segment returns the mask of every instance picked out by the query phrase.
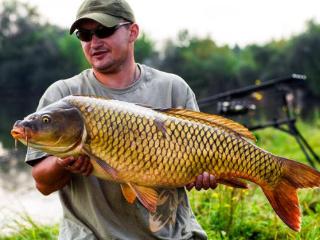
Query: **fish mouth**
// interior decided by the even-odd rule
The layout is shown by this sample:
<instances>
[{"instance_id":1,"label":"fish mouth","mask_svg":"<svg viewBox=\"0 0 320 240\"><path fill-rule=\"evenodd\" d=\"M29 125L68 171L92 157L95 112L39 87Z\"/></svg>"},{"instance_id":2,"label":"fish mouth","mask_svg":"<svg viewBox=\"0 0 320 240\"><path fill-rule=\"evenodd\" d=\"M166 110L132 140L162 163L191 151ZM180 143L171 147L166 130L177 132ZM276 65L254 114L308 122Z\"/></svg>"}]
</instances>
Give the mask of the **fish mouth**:
<instances>
[{"instance_id":1,"label":"fish mouth","mask_svg":"<svg viewBox=\"0 0 320 240\"><path fill-rule=\"evenodd\" d=\"M27 144L31 138L32 134L33 135L29 128L24 126L14 126L12 130L11 129L11 134L14 139L18 140L23 142L24 140Z\"/></svg>"},{"instance_id":2,"label":"fish mouth","mask_svg":"<svg viewBox=\"0 0 320 240\"><path fill-rule=\"evenodd\" d=\"M11 130L11 134L14 139L25 139L26 137L26 132L24 127L15 127Z\"/></svg>"}]
</instances>

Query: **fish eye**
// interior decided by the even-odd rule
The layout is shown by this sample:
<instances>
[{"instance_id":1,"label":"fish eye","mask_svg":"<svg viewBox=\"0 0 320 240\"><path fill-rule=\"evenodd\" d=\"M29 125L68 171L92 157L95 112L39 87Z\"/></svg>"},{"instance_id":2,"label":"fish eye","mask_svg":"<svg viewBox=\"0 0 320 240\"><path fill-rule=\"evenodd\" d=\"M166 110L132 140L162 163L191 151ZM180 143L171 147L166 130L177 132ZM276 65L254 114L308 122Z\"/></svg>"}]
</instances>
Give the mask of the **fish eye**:
<instances>
[{"instance_id":1,"label":"fish eye","mask_svg":"<svg viewBox=\"0 0 320 240\"><path fill-rule=\"evenodd\" d=\"M46 123L46 124L51 122L51 118L47 115L43 115L45 116L42 116L42 123Z\"/></svg>"}]
</instances>

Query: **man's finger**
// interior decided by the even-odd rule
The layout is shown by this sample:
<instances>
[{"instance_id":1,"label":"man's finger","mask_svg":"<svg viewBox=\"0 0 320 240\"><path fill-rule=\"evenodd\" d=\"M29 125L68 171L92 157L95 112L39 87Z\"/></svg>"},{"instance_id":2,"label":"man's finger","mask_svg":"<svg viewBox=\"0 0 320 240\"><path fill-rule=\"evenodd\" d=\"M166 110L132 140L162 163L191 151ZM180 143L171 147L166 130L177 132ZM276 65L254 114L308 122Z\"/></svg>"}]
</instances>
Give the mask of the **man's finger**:
<instances>
[{"instance_id":1,"label":"man's finger","mask_svg":"<svg viewBox=\"0 0 320 240\"><path fill-rule=\"evenodd\" d=\"M89 160L89 158L85 156L80 156L80 157L82 160L83 161L81 167L80 165L79 171L83 174L87 169L90 163Z\"/></svg>"},{"instance_id":2,"label":"man's finger","mask_svg":"<svg viewBox=\"0 0 320 240\"><path fill-rule=\"evenodd\" d=\"M185 186L188 191L189 191L195 186L195 182L191 182L193 183L190 183Z\"/></svg>"},{"instance_id":3,"label":"man's finger","mask_svg":"<svg viewBox=\"0 0 320 240\"><path fill-rule=\"evenodd\" d=\"M88 176L92 173L93 169L93 166L90 161L88 167L86 170L83 174L84 176Z\"/></svg>"},{"instance_id":4,"label":"man's finger","mask_svg":"<svg viewBox=\"0 0 320 240\"><path fill-rule=\"evenodd\" d=\"M203 177L204 176L200 175L198 176L197 176L195 184L195 188L198 190L201 190L203 183Z\"/></svg>"},{"instance_id":5,"label":"man's finger","mask_svg":"<svg viewBox=\"0 0 320 240\"><path fill-rule=\"evenodd\" d=\"M69 169L72 171L79 172L80 172L80 170L84 161L83 162L83 158L79 157L78 157L75 162L71 165Z\"/></svg>"},{"instance_id":6,"label":"man's finger","mask_svg":"<svg viewBox=\"0 0 320 240\"><path fill-rule=\"evenodd\" d=\"M90 157L86 155L82 156L84 157L85 163L85 168L82 172L82 175L86 176L90 175L93 169L93 166L90 160Z\"/></svg>"},{"instance_id":7,"label":"man's finger","mask_svg":"<svg viewBox=\"0 0 320 240\"><path fill-rule=\"evenodd\" d=\"M81 164L79 171L81 172L79 173L84 173L87 169L89 165L89 162L88 161L84 161L82 165Z\"/></svg>"},{"instance_id":8,"label":"man's finger","mask_svg":"<svg viewBox=\"0 0 320 240\"><path fill-rule=\"evenodd\" d=\"M210 188L210 177L209 173L205 172L201 175L203 175L203 184L202 188L206 190Z\"/></svg>"},{"instance_id":9,"label":"man's finger","mask_svg":"<svg viewBox=\"0 0 320 240\"><path fill-rule=\"evenodd\" d=\"M210 187L211 189L215 189L217 186L218 185L216 180L215 176L211 175L209 177L210 183Z\"/></svg>"},{"instance_id":10,"label":"man's finger","mask_svg":"<svg viewBox=\"0 0 320 240\"><path fill-rule=\"evenodd\" d=\"M68 157L64 158L57 158L56 161L59 165L65 168L73 164L75 160L74 157Z\"/></svg>"}]
</instances>

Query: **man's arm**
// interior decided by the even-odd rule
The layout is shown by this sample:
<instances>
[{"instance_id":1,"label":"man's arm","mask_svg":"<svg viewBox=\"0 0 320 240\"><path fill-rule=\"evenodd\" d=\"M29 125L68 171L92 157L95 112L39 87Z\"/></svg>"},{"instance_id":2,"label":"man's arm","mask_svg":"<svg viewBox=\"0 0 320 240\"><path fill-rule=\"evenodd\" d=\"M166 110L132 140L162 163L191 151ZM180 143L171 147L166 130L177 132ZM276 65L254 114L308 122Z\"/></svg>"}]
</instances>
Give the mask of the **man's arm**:
<instances>
[{"instance_id":1,"label":"man's arm","mask_svg":"<svg viewBox=\"0 0 320 240\"><path fill-rule=\"evenodd\" d=\"M76 158L72 157L63 158L63 159L53 156L49 156L40 161L33 166L32 171L32 175L36 183L37 188L43 195L48 195L62 188L68 184L71 178L71 173L80 174L86 176L90 175L93 169L92 165L88 156L82 155Z\"/></svg>"}]
</instances>

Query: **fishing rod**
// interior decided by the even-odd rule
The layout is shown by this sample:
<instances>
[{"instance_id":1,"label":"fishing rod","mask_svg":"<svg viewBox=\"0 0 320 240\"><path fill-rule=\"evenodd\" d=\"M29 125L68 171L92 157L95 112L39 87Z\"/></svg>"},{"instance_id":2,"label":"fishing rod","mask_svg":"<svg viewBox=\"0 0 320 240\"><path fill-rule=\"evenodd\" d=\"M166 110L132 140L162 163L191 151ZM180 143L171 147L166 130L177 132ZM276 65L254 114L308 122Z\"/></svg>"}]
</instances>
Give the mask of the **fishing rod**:
<instances>
[{"instance_id":1,"label":"fishing rod","mask_svg":"<svg viewBox=\"0 0 320 240\"><path fill-rule=\"evenodd\" d=\"M237 89L228 91L205 98L198 101L198 104L200 108L207 106L218 100L227 99L239 98L244 97L254 92L256 92L268 89L273 88L280 85L287 84L293 84L298 85L305 84L306 76L301 74L296 74L294 73L289 76L285 77L278 78L271 80L262 82L262 83L257 85L253 85Z\"/></svg>"}]
</instances>

